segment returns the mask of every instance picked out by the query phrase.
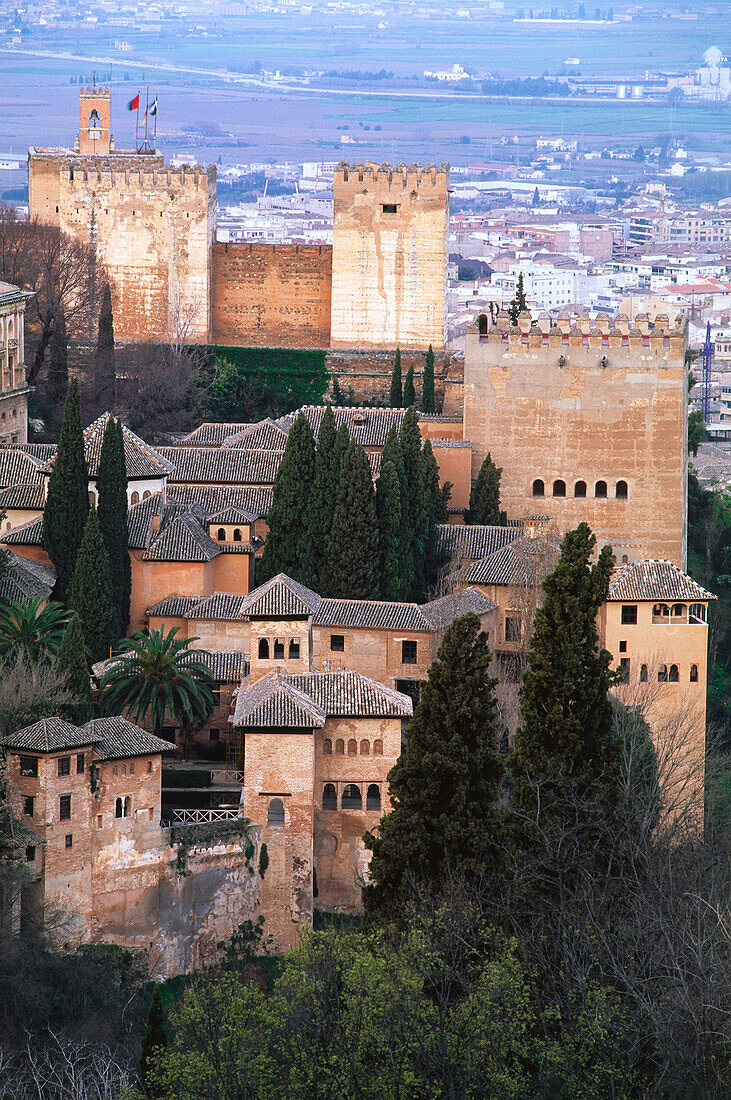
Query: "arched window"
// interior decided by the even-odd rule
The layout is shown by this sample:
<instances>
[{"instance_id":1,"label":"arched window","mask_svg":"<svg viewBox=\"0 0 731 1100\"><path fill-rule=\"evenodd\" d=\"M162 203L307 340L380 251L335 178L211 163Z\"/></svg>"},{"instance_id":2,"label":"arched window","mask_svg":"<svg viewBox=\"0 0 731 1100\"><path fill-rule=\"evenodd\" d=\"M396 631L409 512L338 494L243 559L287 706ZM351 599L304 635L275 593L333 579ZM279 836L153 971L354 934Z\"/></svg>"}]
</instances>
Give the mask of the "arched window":
<instances>
[{"instance_id":1,"label":"arched window","mask_svg":"<svg viewBox=\"0 0 731 1100\"><path fill-rule=\"evenodd\" d=\"M217 536L218 541L226 541L226 533L225 528L222 527L218 529Z\"/></svg>"},{"instance_id":2,"label":"arched window","mask_svg":"<svg viewBox=\"0 0 731 1100\"><path fill-rule=\"evenodd\" d=\"M488 331L488 319L487 315L483 313L478 316L478 331L479 335L487 335Z\"/></svg>"},{"instance_id":3,"label":"arched window","mask_svg":"<svg viewBox=\"0 0 731 1100\"><path fill-rule=\"evenodd\" d=\"M322 806L323 810L337 810L337 795L335 785L331 783L326 783L323 790Z\"/></svg>"},{"instance_id":4,"label":"arched window","mask_svg":"<svg viewBox=\"0 0 731 1100\"><path fill-rule=\"evenodd\" d=\"M628 495L628 486L626 481L621 480L616 483L616 491L615 489L616 498L621 499L626 499Z\"/></svg>"},{"instance_id":5,"label":"arched window","mask_svg":"<svg viewBox=\"0 0 731 1100\"><path fill-rule=\"evenodd\" d=\"M335 754L342 755L344 754L344 739L337 739L335 743Z\"/></svg>"},{"instance_id":6,"label":"arched window","mask_svg":"<svg viewBox=\"0 0 731 1100\"><path fill-rule=\"evenodd\" d=\"M672 605L671 612L671 619L677 620L685 620L686 616L686 605L678 603Z\"/></svg>"},{"instance_id":7,"label":"arched window","mask_svg":"<svg viewBox=\"0 0 731 1100\"><path fill-rule=\"evenodd\" d=\"M658 682L663 682L663 683L668 681L668 672L666 664L661 664L658 671Z\"/></svg>"},{"instance_id":8,"label":"arched window","mask_svg":"<svg viewBox=\"0 0 731 1100\"><path fill-rule=\"evenodd\" d=\"M679 670L677 664L671 664L668 677L669 681L675 683L679 682Z\"/></svg>"},{"instance_id":9,"label":"arched window","mask_svg":"<svg viewBox=\"0 0 731 1100\"><path fill-rule=\"evenodd\" d=\"M699 675L697 663L690 666L690 682L697 683L699 679Z\"/></svg>"},{"instance_id":10,"label":"arched window","mask_svg":"<svg viewBox=\"0 0 731 1100\"><path fill-rule=\"evenodd\" d=\"M381 811L381 794L378 784L372 783L367 787L366 802L366 809L370 811Z\"/></svg>"},{"instance_id":11,"label":"arched window","mask_svg":"<svg viewBox=\"0 0 731 1100\"><path fill-rule=\"evenodd\" d=\"M233 534L233 542L242 542L242 533L240 528L235 528Z\"/></svg>"},{"instance_id":12,"label":"arched window","mask_svg":"<svg viewBox=\"0 0 731 1100\"><path fill-rule=\"evenodd\" d=\"M121 797L117 797L115 804L115 818L122 818L124 814L123 805L123 801Z\"/></svg>"},{"instance_id":13,"label":"arched window","mask_svg":"<svg viewBox=\"0 0 731 1100\"><path fill-rule=\"evenodd\" d=\"M328 755L332 755L332 741L328 738L323 739L323 754Z\"/></svg>"},{"instance_id":14,"label":"arched window","mask_svg":"<svg viewBox=\"0 0 731 1100\"><path fill-rule=\"evenodd\" d=\"M544 483L541 479L535 479L532 486L532 497L544 497L545 492L545 488Z\"/></svg>"},{"instance_id":15,"label":"arched window","mask_svg":"<svg viewBox=\"0 0 731 1100\"><path fill-rule=\"evenodd\" d=\"M275 639L274 643L273 654L273 660L284 660L284 642L279 639Z\"/></svg>"},{"instance_id":16,"label":"arched window","mask_svg":"<svg viewBox=\"0 0 731 1100\"><path fill-rule=\"evenodd\" d=\"M358 785L354 784L347 784L343 791L341 805L342 809L362 809L362 798L361 791Z\"/></svg>"},{"instance_id":17,"label":"arched window","mask_svg":"<svg viewBox=\"0 0 731 1100\"><path fill-rule=\"evenodd\" d=\"M123 812L123 816L127 817L131 816L131 797L127 795L124 799Z\"/></svg>"},{"instance_id":18,"label":"arched window","mask_svg":"<svg viewBox=\"0 0 731 1100\"><path fill-rule=\"evenodd\" d=\"M566 497L566 485L564 481L560 479L556 479L553 484L553 497Z\"/></svg>"},{"instance_id":19,"label":"arched window","mask_svg":"<svg viewBox=\"0 0 731 1100\"><path fill-rule=\"evenodd\" d=\"M648 680L648 670L646 664L641 664L639 680L645 684Z\"/></svg>"},{"instance_id":20,"label":"arched window","mask_svg":"<svg viewBox=\"0 0 731 1100\"><path fill-rule=\"evenodd\" d=\"M357 743L355 739L350 739L348 742L348 755L357 755Z\"/></svg>"},{"instance_id":21,"label":"arched window","mask_svg":"<svg viewBox=\"0 0 731 1100\"><path fill-rule=\"evenodd\" d=\"M149 490L143 491L143 495L142 500L150 498L151 494Z\"/></svg>"},{"instance_id":22,"label":"arched window","mask_svg":"<svg viewBox=\"0 0 731 1100\"><path fill-rule=\"evenodd\" d=\"M601 480L596 483L595 488L595 497L599 499L603 499L607 498L607 482Z\"/></svg>"},{"instance_id":23,"label":"arched window","mask_svg":"<svg viewBox=\"0 0 731 1100\"><path fill-rule=\"evenodd\" d=\"M663 624L669 622L670 612L668 605L664 604L656 604L653 606L652 617L652 622L655 624Z\"/></svg>"},{"instance_id":24,"label":"arched window","mask_svg":"<svg viewBox=\"0 0 731 1100\"><path fill-rule=\"evenodd\" d=\"M288 654L290 660L299 660L300 656L300 645L299 640L291 639L289 643L289 647Z\"/></svg>"},{"instance_id":25,"label":"arched window","mask_svg":"<svg viewBox=\"0 0 731 1100\"><path fill-rule=\"evenodd\" d=\"M138 503L140 499L139 494L136 490L131 495L131 504L134 505Z\"/></svg>"},{"instance_id":26,"label":"arched window","mask_svg":"<svg viewBox=\"0 0 731 1100\"><path fill-rule=\"evenodd\" d=\"M587 494L587 485L585 481L581 480L576 482L574 490L574 498L585 498Z\"/></svg>"},{"instance_id":27,"label":"arched window","mask_svg":"<svg viewBox=\"0 0 731 1100\"><path fill-rule=\"evenodd\" d=\"M100 116L96 108L92 108L88 117L88 128L93 129L100 128L101 124Z\"/></svg>"},{"instance_id":28,"label":"arched window","mask_svg":"<svg viewBox=\"0 0 731 1100\"><path fill-rule=\"evenodd\" d=\"M375 739L373 747L373 752L374 756L383 756L383 743L381 739Z\"/></svg>"},{"instance_id":29,"label":"arched window","mask_svg":"<svg viewBox=\"0 0 731 1100\"><path fill-rule=\"evenodd\" d=\"M259 639L258 651L258 655L259 659L269 659L270 654L269 645L268 639L264 638Z\"/></svg>"},{"instance_id":30,"label":"arched window","mask_svg":"<svg viewBox=\"0 0 731 1100\"><path fill-rule=\"evenodd\" d=\"M279 827L285 825L285 812L283 802L281 798L274 798L269 802L268 813L268 826Z\"/></svg>"},{"instance_id":31,"label":"arched window","mask_svg":"<svg viewBox=\"0 0 731 1100\"><path fill-rule=\"evenodd\" d=\"M361 740L360 745L360 755L370 755L370 744L368 740Z\"/></svg>"},{"instance_id":32,"label":"arched window","mask_svg":"<svg viewBox=\"0 0 731 1100\"><path fill-rule=\"evenodd\" d=\"M628 563L628 556L627 554L623 554L621 560L623 565Z\"/></svg>"}]
</instances>

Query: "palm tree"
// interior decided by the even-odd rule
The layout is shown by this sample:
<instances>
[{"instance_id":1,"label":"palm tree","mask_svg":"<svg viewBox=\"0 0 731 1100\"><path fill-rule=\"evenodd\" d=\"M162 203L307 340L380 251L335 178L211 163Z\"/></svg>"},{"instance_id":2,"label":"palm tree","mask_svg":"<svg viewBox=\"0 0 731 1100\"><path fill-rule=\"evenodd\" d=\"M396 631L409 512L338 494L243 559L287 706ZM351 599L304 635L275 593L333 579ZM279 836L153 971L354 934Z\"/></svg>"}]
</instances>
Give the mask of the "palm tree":
<instances>
[{"instance_id":1,"label":"palm tree","mask_svg":"<svg viewBox=\"0 0 731 1100\"><path fill-rule=\"evenodd\" d=\"M177 627L165 633L164 629L154 630L148 635L140 633L122 640L119 645L120 652L107 666L100 680L100 707L108 715L125 713L137 723L142 724L147 716L153 732L160 736L167 713L181 729L184 740L195 725L202 725L213 711L216 683L203 659L205 651L190 648L194 639L176 638Z\"/></svg>"},{"instance_id":2,"label":"palm tree","mask_svg":"<svg viewBox=\"0 0 731 1100\"><path fill-rule=\"evenodd\" d=\"M51 601L44 607L42 597L25 601L10 602L0 605L0 662L4 663L21 655L32 665L42 660L55 657L61 643L64 631L69 619L69 614L60 603Z\"/></svg>"}]
</instances>

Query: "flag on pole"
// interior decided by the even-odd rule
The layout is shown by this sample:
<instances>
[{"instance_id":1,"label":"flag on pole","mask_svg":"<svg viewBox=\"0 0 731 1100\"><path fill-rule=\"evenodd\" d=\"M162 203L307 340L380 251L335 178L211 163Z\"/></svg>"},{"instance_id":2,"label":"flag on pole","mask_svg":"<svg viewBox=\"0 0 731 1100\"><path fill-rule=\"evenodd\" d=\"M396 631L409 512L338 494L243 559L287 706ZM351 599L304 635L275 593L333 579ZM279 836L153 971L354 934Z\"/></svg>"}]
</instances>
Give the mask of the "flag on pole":
<instances>
[{"instance_id":1,"label":"flag on pole","mask_svg":"<svg viewBox=\"0 0 731 1100\"><path fill-rule=\"evenodd\" d=\"M150 116L154 116L157 114L158 106L158 101L156 96L154 100L150 106L149 111Z\"/></svg>"},{"instance_id":2,"label":"flag on pole","mask_svg":"<svg viewBox=\"0 0 731 1100\"><path fill-rule=\"evenodd\" d=\"M140 101L139 92L135 97L128 102L127 109L131 111L139 110L139 99Z\"/></svg>"}]
</instances>

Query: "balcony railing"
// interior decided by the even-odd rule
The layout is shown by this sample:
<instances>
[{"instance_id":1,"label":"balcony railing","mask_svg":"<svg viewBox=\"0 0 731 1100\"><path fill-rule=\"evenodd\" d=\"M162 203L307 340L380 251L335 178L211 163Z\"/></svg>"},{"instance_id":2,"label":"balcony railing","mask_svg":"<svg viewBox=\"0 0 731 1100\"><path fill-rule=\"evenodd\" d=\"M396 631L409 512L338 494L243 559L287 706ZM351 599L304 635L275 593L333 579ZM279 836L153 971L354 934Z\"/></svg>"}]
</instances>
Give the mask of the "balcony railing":
<instances>
[{"instance_id":1,"label":"balcony railing","mask_svg":"<svg viewBox=\"0 0 731 1100\"><path fill-rule=\"evenodd\" d=\"M172 810L170 819L173 824L204 824L219 821L231 821L243 818L243 809L188 809Z\"/></svg>"}]
</instances>

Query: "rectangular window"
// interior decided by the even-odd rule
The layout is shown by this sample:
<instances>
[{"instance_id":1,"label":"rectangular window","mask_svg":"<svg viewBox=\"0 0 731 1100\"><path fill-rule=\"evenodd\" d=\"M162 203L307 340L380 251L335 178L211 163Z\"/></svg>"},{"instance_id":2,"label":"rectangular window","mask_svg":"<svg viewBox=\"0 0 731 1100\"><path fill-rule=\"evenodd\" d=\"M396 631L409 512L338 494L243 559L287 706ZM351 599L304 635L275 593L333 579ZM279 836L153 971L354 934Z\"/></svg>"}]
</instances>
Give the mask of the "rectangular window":
<instances>
[{"instance_id":1,"label":"rectangular window","mask_svg":"<svg viewBox=\"0 0 731 1100\"><path fill-rule=\"evenodd\" d=\"M73 840L72 834L65 834L65 845L66 849L72 848Z\"/></svg>"},{"instance_id":2,"label":"rectangular window","mask_svg":"<svg viewBox=\"0 0 731 1100\"><path fill-rule=\"evenodd\" d=\"M330 635L330 648L332 652L344 652L344 635Z\"/></svg>"},{"instance_id":3,"label":"rectangular window","mask_svg":"<svg viewBox=\"0 0 731 1100\"><path fill-rule=\"evenodd\" d=\"M20 776L38 778L38 758L30 756L23 755L19 756Z\"/></svg>"},{"instance_id":4,"label":"rectangular window","mask_svg":"<svg viewBox=\"0 0 731 1100\"><path fill-rule=\"evenodd\" d=\"M65 795L61 795L59 799L59 814L60 820L68 820L71 816L71 797L70 793Z\"/></svg>"},{"instance_id":5,"label":"rectangular window","mask_svg":"<svg viewBox=\"0 0 731 1100\"><path fill-rule=\"evenodd\" d=\"M26 847L25 854L25 858L26 862L35 862L36 850L34 845L30 845Z\"/></svg>"},{"instance_id":6,"label":"rectangular window","mask_svg":"<svg viewBox=\"0 0 731 1100\"><path fill-rule=\"evenodd\" d=\"M23 812L25 816L32 817L34 816L34 796L25 796L23 800Z\"/></svg>"},{"instance_id":7,"label":"rectangular window","mask_svg":"<svg viewBox=\"0 0 731 1100\"><path fill-rule=\"evenodd\" d=\"M382 204L382 213L392 214L396 214L398 211L398 204L393 204L386 203Z\"/></svg>"},{"instance_id":8,"label":"rectangular window","mask_svg":"<svg viewBox=\"0 0 731 1100\"><path fill-rule=\"evenodd\" d=\"M402 643L402 664L417 664L417 642L412 640L404 640Z\"/></svg>"},{"instance_id":9,"label":"rectangular window","mask_svg":"<svg viewBox=\"0 0 731 1100\"><path fill-rule=\"evenodd\" d=\"M71 758L69 757L58 758L57 764L59 777L70 776Z\"/></svg>"},{"instance_id":10,"label":"rectangular window","mask_svg":"<svg viewBox=\"0 0 731 1100\"><path fill-rule=\"evenodd\" d=\"M76 755L76 766L77 774L81 774L84 773L85 767L85 755L82 753Z\"/></svg>"},{"instance_id":11,"label":"rectangular window","mask_svg":"<svg viewBox=\"0 0 731 1100\"><path fill-rule=\"evenodd\" d=\"M621 623L624 625L637 625L637 605L623 605L621 611Z\"/></svg>"},{"instance_id":12,"label":"rectangular window","mask_svg":"<svg viewBox=\"0 0 731 1100\"><path fill-rule=\"evenodd\" d=\"M220 707L220 690L213 690L212 693L215 708L216 707Z\"/></svg>"},{"instance_id":13,"label":"rectangular window","mask_svg":"<svg viewBox=\"0 0 731 1100\"><path fill-rule=\"evenodd\" d=\"M630 675L630 659L625 657L620 659L620 672L621 676L620 683L629 683Z\"/></svg>"},{"instance_id":14,"label":"rectangular window","mask_svg":"<svg viewBox=\"0 0 731 1100\"><path fill-rule=\"evenodd\" d=\"M148 760L147 765L147 770L148 774L153 772L153 764L152 760Z\"/></svg>"},{"instance_id":15,"label":"rectangular window","mask_svg":"<svg viewBox=\"0 0 731 1100\"><path fill-rule=\"evenodd\" d=\"M98 815L97 818L97 828L101 829L103 826L103 815Z\"/></svg>"},{"instance_id":16,"label":"rectangular window","mask_svg":"<svg viewBox=\"0 0 731 1100\"><path fill-rule=\"evenodd\" d=\"M506 614L505 621L505 642L520 643L522 633L520 616L515 614Z\"/></svg>"},{"instance_id":17,"label":"rectangular window","mask_svg":"<svg viewBox=\"0 0 731 1100\"><path fill-rule=\"evenodd\" d=\"M627 640L620 640L619 645L619 653L627 653Z\"/></svg>"},{"instance_id":18,"label":"rectangular window","mask_svg":"<svg viewBox=\"0 0 731 1100\"><path fill-rule=\"evenodd\" d=\"M212 741L218 741L220 738L220 730L217 728L210 728L209 733L209 739Z\"/></svg>"}]
</instances>

